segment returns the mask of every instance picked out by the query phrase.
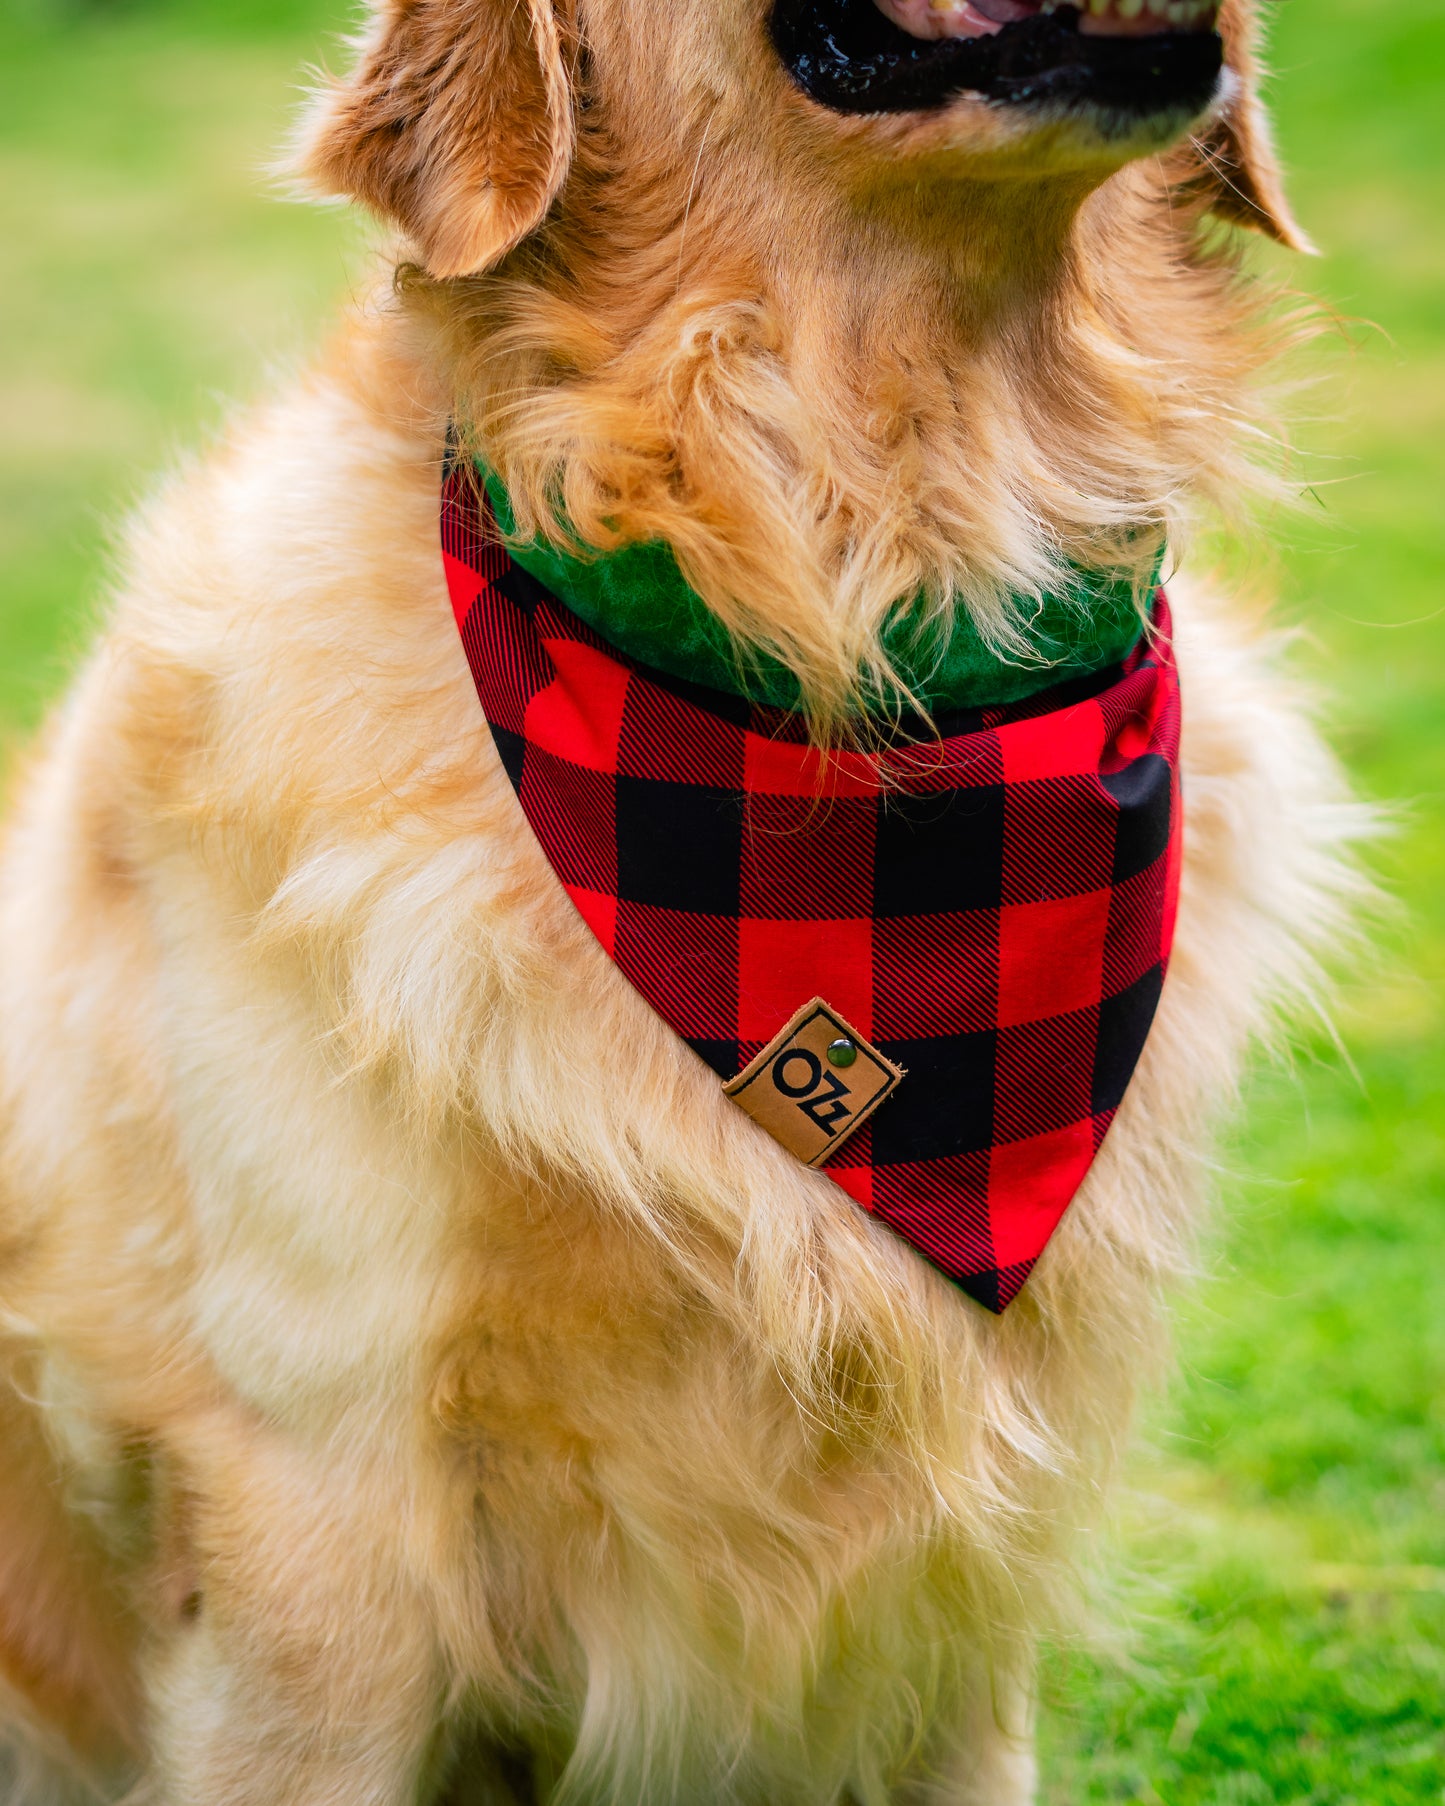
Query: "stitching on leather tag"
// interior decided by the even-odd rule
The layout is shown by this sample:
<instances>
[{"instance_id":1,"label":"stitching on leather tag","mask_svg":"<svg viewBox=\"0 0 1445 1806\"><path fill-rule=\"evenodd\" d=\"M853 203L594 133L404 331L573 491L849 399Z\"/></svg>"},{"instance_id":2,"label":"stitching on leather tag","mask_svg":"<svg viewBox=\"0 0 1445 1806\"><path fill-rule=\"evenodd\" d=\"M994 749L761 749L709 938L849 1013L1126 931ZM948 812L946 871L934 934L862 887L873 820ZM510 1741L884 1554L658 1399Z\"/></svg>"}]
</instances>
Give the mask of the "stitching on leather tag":
<instances>
[{"instance_id":1,"label":"stitching on leather tag","mask_svg":"<svg viewBox=\"0 0 1445 1806\"><path fill-rule=\"evenodd\" d=\"M882 1055L819 997L805 1004L742 1071L723 1085L724 1093L797 1158L813 1168L822 1165L837 1152L907 1075Z\"/></svg>"}]
</instances>

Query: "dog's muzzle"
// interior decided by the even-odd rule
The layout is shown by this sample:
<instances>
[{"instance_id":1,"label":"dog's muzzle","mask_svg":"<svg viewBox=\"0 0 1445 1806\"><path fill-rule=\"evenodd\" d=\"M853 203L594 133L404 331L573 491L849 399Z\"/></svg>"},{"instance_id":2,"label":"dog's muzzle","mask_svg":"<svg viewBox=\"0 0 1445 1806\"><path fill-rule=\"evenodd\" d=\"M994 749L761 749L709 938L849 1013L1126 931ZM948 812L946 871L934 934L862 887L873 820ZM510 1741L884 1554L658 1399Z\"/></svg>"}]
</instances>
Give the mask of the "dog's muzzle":
<instances>
[{"instance_id":1,"label":"dog's muzzle","mask_svg":"<svg viewBox=\"0 0 1445 1806\"><path fill-rule=\"evenodd\" d=\"M1127 135L1154 121L1182 123L1204 111L1215 98L1224 62L1215 0L1086 0L1085 7L1054 4L1054 0L777 0L769 24L774 47L795 81L814 100L840 113L895 113L938 107L964 95L1053 115L1082 114L1107 135Z\"/></svg>"}]
</instances>

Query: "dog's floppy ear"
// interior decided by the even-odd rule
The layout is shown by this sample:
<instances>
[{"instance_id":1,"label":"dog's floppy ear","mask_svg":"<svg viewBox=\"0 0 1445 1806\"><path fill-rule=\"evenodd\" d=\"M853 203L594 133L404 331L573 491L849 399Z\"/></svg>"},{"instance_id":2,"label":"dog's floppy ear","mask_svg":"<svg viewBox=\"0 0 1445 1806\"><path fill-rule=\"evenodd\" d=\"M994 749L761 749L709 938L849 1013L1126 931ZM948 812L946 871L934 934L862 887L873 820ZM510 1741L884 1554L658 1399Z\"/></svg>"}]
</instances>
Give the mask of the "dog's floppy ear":
<instances>
[{"instance_id":1,"label":"dog's floppy ear","mask_svg":"<svg viewBox=\"0 0 1445 1806\"><path fill-rule=\"evenodd\" d=\"M1294 218L1286 198L1267 114L1259 98L1256 30L1249 0L1224 0L1218 25L1225 44L1226 73L1223 100L1215 119L1187 146L1186 185L1208 194L1210 211L1229 222L1255 229L1291 249L1311 253L1315 248Z\"/></svg>"},{"instance_id":2,"label":"dog's floppy ear","mask_svg":"<svg viewBox=\"0 0 1445 1806\"><path fill-rule=\"evenodd\" d=\"M353 75L323 92L303 132L299 160L302 171L322 191L355 199L397 224L414 240L429 272L440 279L472 274L487 268L539 225L566 177L575 138L566 37L552 0L381 0Z\"/></svg>"}]
</instances>

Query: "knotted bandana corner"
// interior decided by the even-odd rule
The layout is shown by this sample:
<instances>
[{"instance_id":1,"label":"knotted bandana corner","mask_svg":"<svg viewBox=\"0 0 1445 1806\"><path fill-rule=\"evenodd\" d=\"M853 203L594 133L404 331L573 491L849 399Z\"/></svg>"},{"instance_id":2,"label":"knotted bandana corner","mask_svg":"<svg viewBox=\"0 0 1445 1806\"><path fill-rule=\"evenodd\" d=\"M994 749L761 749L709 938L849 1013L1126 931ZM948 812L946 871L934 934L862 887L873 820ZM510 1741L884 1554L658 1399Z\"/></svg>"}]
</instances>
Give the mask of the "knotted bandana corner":
<instances>
[{"instance_id":1,"label":"knotted bandana corner","mask_svg":"<svg viewBox=\"0 0 1445 1806\"><path fill-rule=\"evenodd\" d=\"M619 653L509 557L480 484L465 464L450 464L442 498L442 544L451 600L481 704L526 819L574 906L630 983L767 1129L993 1312L1012 1301L1092 1164L1131 1079L1156 1011L1173 934L1180 871L1179 696L1166 598L1156 593L1150 631L1122 663L1008 705L937 717L937 734L867 752L818 753L798 716L666 676Z\"/></svg>"}]
</instances>

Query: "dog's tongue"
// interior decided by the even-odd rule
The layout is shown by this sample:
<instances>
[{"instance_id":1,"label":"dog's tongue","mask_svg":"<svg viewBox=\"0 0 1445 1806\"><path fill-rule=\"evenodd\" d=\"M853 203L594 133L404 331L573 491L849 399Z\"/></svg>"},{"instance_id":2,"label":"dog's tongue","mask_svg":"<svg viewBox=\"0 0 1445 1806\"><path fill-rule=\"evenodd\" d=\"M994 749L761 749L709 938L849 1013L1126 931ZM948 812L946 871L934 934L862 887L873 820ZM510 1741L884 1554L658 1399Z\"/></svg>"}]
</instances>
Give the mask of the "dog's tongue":
<instances>
[{"instance_id":1,"label":"dog's tongue","mask_svg":"<svg viewBox=\"0 0 1445 1806\"><path fill-rule=\"evenodd\" d=\"M1004 24L1032 16L1041 6L1024 0L874 0L879 8L893 23L913 37L922 39L967 38L984 36L997 32Z\"/></svg>"},{"instance_id":2,"label":"dog's tongue","mask_svg":"<svg viewBox=\"0 0 1445 1806\"><path fill-rule=\"evenodd\" d=\"M1032 15L1042 9L1042 0L995 0L971 0L972 9L996 25L1006 24Z\"/></svg>"}]
</instances>

